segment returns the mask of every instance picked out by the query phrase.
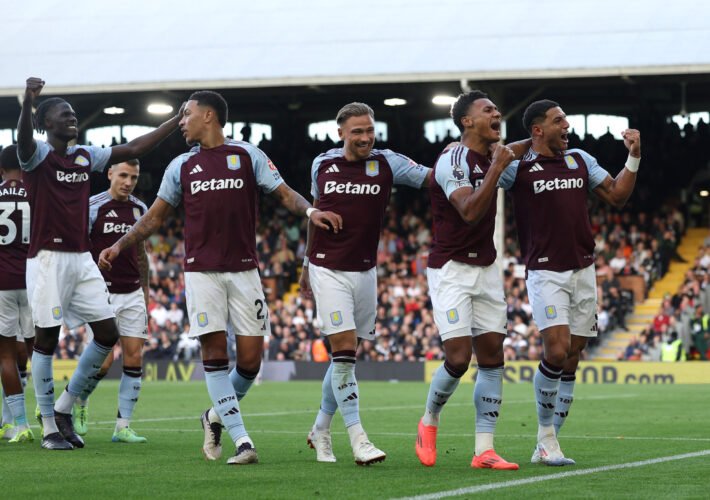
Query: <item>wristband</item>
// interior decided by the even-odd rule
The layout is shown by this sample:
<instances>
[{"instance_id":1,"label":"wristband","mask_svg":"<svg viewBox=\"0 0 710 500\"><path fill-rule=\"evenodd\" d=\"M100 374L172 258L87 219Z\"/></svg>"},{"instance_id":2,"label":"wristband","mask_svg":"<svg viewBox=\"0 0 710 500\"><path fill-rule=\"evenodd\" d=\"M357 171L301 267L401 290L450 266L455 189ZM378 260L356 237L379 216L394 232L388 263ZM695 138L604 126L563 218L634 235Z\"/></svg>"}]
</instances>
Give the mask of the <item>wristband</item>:
<instances>
[{"instance_id":1,"label":"wristband","mask_svg":"<svg viewBox=\"0 0 710 500\"><path fill-rule=\"evenodd\" d=\"M629 153L625 166L628 170L634 173L636 173L638 170L640 162L640 158L638 158L632 157Z\"/></svg>"},{"instance_id":2,"label":"wristband","mask_svg":"<svg viewBox=\"0 0 710 500\"><path fill-rule=\"evenodd\" d=\"M316 211L317 209L313 207L309 207L306 211L306 216L309 220L311 217L312 213Z\"/></svg>"},{"instance_id":3,"label":"wristband","mask_svg":"<svg viewBox=\"0 0 710 500\"><path fill-rule=\"evenodd\" d=\"M305 256L303 260L303 263L302 267L308 267L309 263L309 257L307 256Z\"/></svg>"}]
</instances>

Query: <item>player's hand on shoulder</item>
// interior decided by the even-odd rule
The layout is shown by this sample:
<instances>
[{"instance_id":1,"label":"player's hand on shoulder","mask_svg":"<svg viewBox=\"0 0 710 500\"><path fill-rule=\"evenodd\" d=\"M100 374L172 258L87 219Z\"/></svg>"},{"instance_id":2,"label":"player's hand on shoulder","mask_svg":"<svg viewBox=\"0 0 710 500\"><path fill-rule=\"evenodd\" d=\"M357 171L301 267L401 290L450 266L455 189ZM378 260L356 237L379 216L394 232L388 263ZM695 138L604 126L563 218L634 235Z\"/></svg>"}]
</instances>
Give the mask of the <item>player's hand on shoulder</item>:
<instances>
[{"instance_id":1,"label":"player's hand on shoulder","mask_svg":"<svg viewBox=\"0 0 710 500\"><path fill-rule=\"evenodd\" d=\"M515 155L513 151L510 147L501 144L497 144L493 147L491 165L496 165L503 168L507 167L515 158Z\"/></svg>"},{"instance_id":2,"label":"player's hand on shoulder","mask_svg":"<svg viewBox=\"0 0 710 500\"><path fill-rule=\"evenodd\" d=\"M622 133L624 144L630 153L634 157L640 157L641 142L640 137L640 131L635 129L625 129Z\"/></svg>"},{"instance_id":3,"label":"player's hand on shoulder","mask_svg":"<svg viewBox=\"0 0 710 500\"><path fill-rule=\"evenodd\" d=\"M309 273L309 269L307 265L302 268L301 275L299 281L300 291L300 295L305 299L313 299L313 295L312 290L310 284Z\"/></svg>"},{"instance_id":4,"label":"player's hand on shoulder","mask_svg":"<svg viewBox=\"0 0 710 500\"><path fill-rule=\"evenodd\" d=\"M112 263L120 253L120 251L116 245L106 248L100 252L98 263L98 267L103 271L110 271L112 267Z\"/></svg>"},{"instance_id":5,"label":"player's hand on shoulder","mask_svg":"<svg viewBox=\"0 0 710 500\"><path fill-rule=\"evenodd\" d=\"M46 82L40 78L35 77L31 77L26 80L25 99L29 99L30 101L34 101L40 94Z\"/></svg>"},{"instance_id":6,"label":"player's hand on shoulder","mask_svg":"<svg viewBox=\"0 0 710 500\"><path fill-rule=\"evenodd\" d=\"M333 232L337 234L342 229L343 223L342 218L340 215L330 211L315 210L311 215L310 220L315 226L325 230L333 230Z\"/></svg>"}]
</instances>

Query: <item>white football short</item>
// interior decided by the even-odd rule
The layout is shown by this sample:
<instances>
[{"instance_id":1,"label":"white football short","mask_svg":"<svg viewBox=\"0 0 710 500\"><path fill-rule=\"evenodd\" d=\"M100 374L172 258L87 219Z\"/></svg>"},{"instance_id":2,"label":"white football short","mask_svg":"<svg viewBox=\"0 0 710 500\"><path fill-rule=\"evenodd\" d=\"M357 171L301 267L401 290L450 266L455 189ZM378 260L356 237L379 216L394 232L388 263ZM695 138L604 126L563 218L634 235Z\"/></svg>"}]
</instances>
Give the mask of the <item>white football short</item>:
<instances>
[{"instance_id":1,"label":"white football short","mask_svg":"<svg viewBox=\"0 0 710 500\"><path fill-rule=\"evenodd\" d=\"M533 317L540 331L556 325L569 325L571 334L586 337L597 337L597 298L595 266L593 264L585 268L561 272L545 270L529 270L526 282L529 297L533 312Z\"/></svg>"},{"instance_id":2,"label":"white football short","mask_svg":"<svg viewBox=\"0 0 710 500\"><path fill-rule=\"evenodd\" d=\"M502 278L499 268L495 263L486 267L472 265L450 260L441 269L427 268L427 276L433 308L435 322L442 340L465 336L477 336L484 333L493 332L505 335L507 331L507 319Z\"/></svg>"},{"instance_id":3,"label":"white football short","mask_svg":"<svg viewBox=\"0 0 710 500\"><path fill-rule=\"evenodd\" d=\"M109 298L110 303L113 308L116 318L116 323L120 336L148 339L147 328L147 315L144 294L141 287L137 290L129 293L124 293L118 294L110 293Z\"/></svg>"},{"instance_id":4,"label":"white football short","mask_svg":"<svg viewBox=\"0 0 710 500\"><path fill-rule=\"evenodd\" d=\"M190 337L196 337L209 333L226 330L229 322L236 335L249 336L268 336L271 332L268 305L265 298L258 270L253 269L241 272L185 272L186 299L190 324Z\"/></svg>"},{"instance_id":5,"label":"white football short","mask_svg":"<svg viewBox=\"0 0 710 500\"><path fill-rule=\"evenodd\" d=\"M359 338L370 340L374 338L375 323L377 303L377 276L375 267L365 271L357 272L337 271L309 263L309 280L316 301L317 313L321 327L321 331L325 336L347 331L354 330Z\"/></svg>"},{"instance_id":6,"label":"white football short","mask_svg":"<svg viewBox=\"0 0 710 500\"><path fill-rule=\"evenodd\" d=\"M103 278L89 252L80 253L45 250L41 250L34 258L28 259L26 272L27 292L34 324L42 329L58 326L64 323L70 328L75 328L85 323L89 323L115 317L109 301L109 294Z\"/></svg>"},{"instance_id":7,"label":"white football short","mask_svg":"<svg viewBox=\"0 0 710 500\"><path fill-rule=\"evenodd\" d=\"M29 339L35 337L35 332L27 296L27 291L23 289L5 290L0 291L0 335L6 337L16 337L17 341L21 342L25 339Z\"/></svg>"}]
</instances>

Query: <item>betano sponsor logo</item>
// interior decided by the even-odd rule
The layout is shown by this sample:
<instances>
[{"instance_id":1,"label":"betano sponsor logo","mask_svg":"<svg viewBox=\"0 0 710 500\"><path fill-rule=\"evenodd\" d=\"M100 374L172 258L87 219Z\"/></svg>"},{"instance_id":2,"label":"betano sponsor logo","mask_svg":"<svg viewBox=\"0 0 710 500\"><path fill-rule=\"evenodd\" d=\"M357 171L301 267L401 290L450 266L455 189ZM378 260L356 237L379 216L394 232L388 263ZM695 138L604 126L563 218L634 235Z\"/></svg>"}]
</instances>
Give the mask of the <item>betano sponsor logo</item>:
<instances>
[{"instance_id":1,"label":"betano sponsor logo","mask_svg":"<svg viewBox=\"0 0 710 500\"><path fill-rule=\"evenodd\" d=\"M560 190L577 189L581 189L585 186L582 178L576 178L564 179L556 178L551 180L538 180L533 182L534 193L537 194L547 191Z\"/></svg>"},{"instance_id":2,"label":"betano sponsor logo","mask_svg":"<svg viewBox=\"0 0 710 500\"><path fill-rule=\"evenodd\" d=\"M132 225L124 223L120 223L104 222L104 234L116 233L123 234L130 232Z\"/></svg>"},{"instance_id":3,"label":"betano sponsor logo","mask_svg":"<svg viewBox=\"0 0 710 500\"><path fill-rule=\"evenodd\" d=\"M381 190L380 184L360 184L348 182L346 183L339 183L335 181L327 181L325 184L325 194L337 193L342 194L378 195Z\"/></svg>"},{"instance_id":4,"label":"betano sponsor logo","mask_svg":"<svg viewBox=\"0 0 710 500\"><path fill-rule=\"evenodd\" d=\"M62 171L57 170L56 175L57 180L61 182L74 183L84 182L89 180L89 174L85 172L73 172L69 173Z\"/></svg>"},{"instance_id":5,"label":"betano sponsor logo","mask_svg":"<svg viewBox=\"0 0 710 500\"><path fill-rule=\"evenodd\" d=\"M240 178L236 179L230 178L232 179L212 179L208 181L201 181L197 180L190 183L191 193L193 195L199 192L214 191L230 189L241 189L244 185L244 180Z\"/></svg>"}]
</instances>

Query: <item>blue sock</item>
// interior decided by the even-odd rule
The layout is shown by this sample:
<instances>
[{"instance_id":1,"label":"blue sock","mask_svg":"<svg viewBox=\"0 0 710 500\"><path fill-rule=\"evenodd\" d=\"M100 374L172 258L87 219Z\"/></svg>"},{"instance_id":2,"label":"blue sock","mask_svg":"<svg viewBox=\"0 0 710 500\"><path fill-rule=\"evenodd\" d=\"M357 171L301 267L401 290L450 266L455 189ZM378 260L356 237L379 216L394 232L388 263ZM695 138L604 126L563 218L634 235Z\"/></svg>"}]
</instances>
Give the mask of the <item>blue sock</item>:
<instances>
[{"instance_id":1,"label":"blue sock","mask_svg":"<svg viewBox=\"0 0 710 500\"><path fill-rule=\"evenodd\" d=\"M440 412L442 411L444 406L458 386L461 378L465 372L459 372L446 361L434 372L430 386L426 402L426 410L423 419L424 425L433 425L438 426Z\"/></svg>"},{"instance_id":2,"label":"blue sock","mask_svg":"<svg viewBox=\"0 0 710 500\"><path fill-rule=\"evenodd\" d=\"M89 383L89 379L97 374L105 360L107 356L112 350L112 346L104 346L99 344L94 340L88 344L80 357L76 368L67 386L67 391L76 398L82 393Z\"/></svg>"},{"instance_id":3,"label":"blue sock","mask_svg":"<svg viewBox=\"0 0 710 500\"><path fill-rule=\"evenodd\" d=\"M559 434L560 429L565 422L574 399L573 395L576 377L574 373L562 373L555 410L553 424L555 428L556 434Z\"/></svg>"},{"instance_id":4,"label":"blue sock","mask_svg":"<svg viewBox=\"0 0 710 500\"><path fill-rule=\"evenodd\" d=\"M359 408L359 394L357 381L355 375L355 369L356 355L355 351L348 350L333 352L333 360L332 362L333 368L331 376L333 393L339 409L347 427L360 423Z\"/></svg>"},{"instance_id":5,"label":"blue sock","mask_svg":"<svg viewBox=\"0 0 710 500\"><path fill-rule=\"evenodd\" d=\"M77 399L81 405L86 405L89 396L93 393L100 381L105 377L105 373L97 372L96 374L88 378L87 384L84 389L80 395Z\"/></svg>"},{"instance_id":6,"label":"blue sock","mask_svg":"<svg viewBox=\"0 0 710 500\"><path fill-rule=\"evenodd\" d=\"M487 368L479 366L474 389L474 403L476 410L476 433L494 433L502 401L502 384L503 366Z\"/></svg>"},{"instance_id":7,"label":"blue sock","mask_svg":"<svg viewBox=\"0 0 710 500\"><path fill-rule=\"evenodd\" d=\"M244 425L240 410L237 396L230 381L228 373L228 359L219 359L217 360L209 360L203 361L208 392L212 401L214 410L220 418L233 441L237 440L248 435Z\"/></svg>"},{"instance_id":8,"label":"blue sock","mask_svg":"<svg viewBox=\"0 0 710 500\"><path fill-rule=\"evenodd\" d=\"M231 382L239 401L241 401L252 385L258 374L258 372L253 372L242 369L237 365L229 374L229 378Z\"/></svg>"},{"instance_id":9,"label":"blue sock","mask_svg":"<svg viewBox=\"0 0 710 500\"><path fill-rule=\"evenodd\" d=\"M24 393L20 393L15 395L11 395L6 397L7 403L14 419L14 423L17 427L21 425L23 426L27 424L25 405L25 400Z\"/></svg>"},{"instance_id":10,"label":"blue sock","mask_svg":"<svg viewBox=\"0 0 710 500\"><path fill-rule=\"evenodd\" d=\"M331 362L324 376L322 384L322 397L318 414L316 418L315 425L316 428L322 430L329 430L331 425L332 419L338 407L338 405L333 392L332 379L333 365Z\"/></svg>"},{"instance_id":11,"label":"blue sock","mask_svg":"<svg viewBox=\"0 0 710 500\"><path fill-rule=\"evenodd\" d=\"M124 367L119 387L118 404L118 410L119 418L130 419L132 415L135 406L138 400L142 384L142 371L141 367Z\"/></svg>"},{"instance_id":12,"label":"blue sock","mask_svg":"<svg viewBox=\"0 0 710 500\"><path fill-rule=\"evenodd\" d=\"M540 426L552 426L555 408L562 369L551 364L543 359L540 363L534 377L533 383L537 405L538 422Z\"/></svg>"},{"instance_id":13,"label":"blue sock","mask_svg":"<svg viewBox=\"0 0 710 500\"><path fill-rule=\"evenodd\" d=\"M42 417L54 417L54 383L53 376L52 355L39 352L35 346L32 356L32 364L33 382L37 403L40 409Z\"/></svg>"}]
</instances>

